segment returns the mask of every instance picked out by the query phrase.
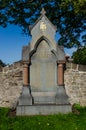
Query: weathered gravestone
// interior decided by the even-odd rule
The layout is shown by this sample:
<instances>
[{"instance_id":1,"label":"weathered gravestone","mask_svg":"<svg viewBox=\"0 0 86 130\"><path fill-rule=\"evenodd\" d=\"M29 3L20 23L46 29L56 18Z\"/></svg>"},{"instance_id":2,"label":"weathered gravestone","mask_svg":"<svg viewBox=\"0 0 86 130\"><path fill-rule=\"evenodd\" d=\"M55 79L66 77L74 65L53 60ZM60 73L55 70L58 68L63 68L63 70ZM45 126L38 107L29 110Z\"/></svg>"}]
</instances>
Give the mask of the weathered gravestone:
<instances>
[{"instance_id":1,"label":"weathered gravestone","mask_svg":"<svg viewBox=\"0 0 86 130\"><path fill-rule=\"evenodd\" d=\"M32 40L30 44L27 46L23 47L22 56L22 60L24 65L23 72L23 87L21 96L20 96L17 108L17 115L24 115L49 114L54 114L59 112L64 113L71 112L71 107L68 100L68 95L67 97L66 92L64 86L64 73L65 55L62 47L58 46L55 41L55 38L56 28L49 20L45 15L45 12L43 8L41 14L41 15L34 25L30 27L30 31L32 36Z\"/></svg>"}]
</instances>

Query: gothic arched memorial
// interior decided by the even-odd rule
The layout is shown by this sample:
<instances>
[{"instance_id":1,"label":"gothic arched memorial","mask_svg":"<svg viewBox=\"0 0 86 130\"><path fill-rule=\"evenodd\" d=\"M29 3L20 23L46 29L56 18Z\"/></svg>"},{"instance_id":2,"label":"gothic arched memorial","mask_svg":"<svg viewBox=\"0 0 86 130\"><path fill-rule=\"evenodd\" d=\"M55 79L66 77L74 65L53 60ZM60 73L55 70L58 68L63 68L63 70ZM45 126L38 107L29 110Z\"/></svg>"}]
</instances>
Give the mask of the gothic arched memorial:
<instances>
[{"instance_id":1,"label":"gothic arched memorial","mask_svg":"<svg viewBox=\"0 0 86 130\"><path fill-rule=\"evenodd\" d=\"M49 20L46 16L45 13L46 12L42 9L41 15L34 25L30 27L30 31L32 36L32 40L30 44L28 46L24 46L22 52L22 59L24 68L23 69L23 86L22 93L19 99L17 109L17 115L29 115L44 114L42 115L51 114L55 114L59 112L64 113L71 112L71 106L68 100L68 95L67 97L64 85L64 72L65 56L64 51L61 47L56 44L55 38L56 28Z\"/></svg>"}]
</instances>

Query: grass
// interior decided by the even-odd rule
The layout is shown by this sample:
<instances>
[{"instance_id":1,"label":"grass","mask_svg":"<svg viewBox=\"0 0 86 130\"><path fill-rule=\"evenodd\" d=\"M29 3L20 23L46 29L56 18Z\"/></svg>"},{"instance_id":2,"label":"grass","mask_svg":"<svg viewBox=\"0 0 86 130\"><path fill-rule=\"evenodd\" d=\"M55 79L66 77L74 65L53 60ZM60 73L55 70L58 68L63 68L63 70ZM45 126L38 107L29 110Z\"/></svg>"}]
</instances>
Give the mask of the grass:
<instances>
[{"instance_id":1,"label":"grass","mask_svg":"<svg viewBox=\"0 0 86 130\"><path fill-rule=\"evenodd\" d=\"M82 108L78 106L77 107L77 108L79 112L79 114L70 113L68 114L59 114L55 115L41 116L32 116L16 117L9 117L8 114L9 109L7 108L0 108L0 130L86 130L86 107Z\"/></svg>"}]
</instances>

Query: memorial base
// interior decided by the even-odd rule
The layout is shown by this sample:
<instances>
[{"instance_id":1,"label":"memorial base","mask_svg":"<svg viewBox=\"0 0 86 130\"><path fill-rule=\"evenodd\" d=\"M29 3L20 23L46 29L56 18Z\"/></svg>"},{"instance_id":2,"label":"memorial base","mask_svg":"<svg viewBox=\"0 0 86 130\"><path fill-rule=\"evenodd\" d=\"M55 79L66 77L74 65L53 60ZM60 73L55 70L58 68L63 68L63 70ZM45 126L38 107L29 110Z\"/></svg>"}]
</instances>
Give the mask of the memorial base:
<instances>
[{"instance_id":1,"label":"memorial base","mask_svg":"<svg viewBox=\"0 0 86 130\"><path fill-rule=\"evenodd\" d=\"M31 115L49 115L61 113L67 113L72 112L71 106L68 100L68 96L66 94L65 90L63 86L59 86L57 89L56 95L54 95L54 97L47 95L50 97L48 97L46 102L44 97L43 96L43 92L40 96L41 96L41 100L39 96L39 98L38 97L32 97L30 90L30 87L26 86L28 87L23 87L21 96L20 96L18 104L16 111L16 115L18 116ZM35 99L36 98L36 100L39 100L36 102L34 101Z\"/></svg>"},{"instance_id":2,"label":"memorial base","mask_svg":"<svg viewBox=\"0 0 86 130\"><path fill-rule=\"evenodd\" d=\"M59 105L53 104L54 105L49 104L51 105L47 104L49 105L44 104L46 105L42 104L44 105L41 104L39 105L25 106L19 106L17 107L17 111L16 115L18 116L33 115L51 115L61 113L67 113L71 112L71 105L67 105L69 104L65 105Z\"/></svg>"}]
</instances>

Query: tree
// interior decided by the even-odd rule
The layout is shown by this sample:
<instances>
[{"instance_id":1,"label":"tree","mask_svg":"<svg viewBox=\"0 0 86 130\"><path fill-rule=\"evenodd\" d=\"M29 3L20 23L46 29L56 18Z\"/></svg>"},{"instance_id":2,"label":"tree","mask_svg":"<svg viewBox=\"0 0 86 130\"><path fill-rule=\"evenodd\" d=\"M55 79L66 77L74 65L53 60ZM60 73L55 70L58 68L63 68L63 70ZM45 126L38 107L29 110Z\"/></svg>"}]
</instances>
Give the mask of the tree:
<instances>
[{"instance_id":1,"label":"tree","mask_svg":"<svg viewBox=\"0 0 86 130\"><path fill-rule=\"evenodd\" d=\"M5 67L6 65L1 59L0 62L0 66Z\"/></svg>"},{"instance_id":2,"label":"tree","mask_svg":"<svg viewBox=\"0 0 86 130\"><path fill-rule=\"evenodd\" d=\"M79 39L81 35L80 35L81 33L86 31L86 0L0 0L0 24L2 27L6 27L8 24L12 24L19 25L22 29L24 33L29 34L28 30L28 26L31 24L33 24L38 17L39 17L41 9L44 7L47 13L47 15L52 22L57 26L57 29L61 37L60 38L58 42L60 45L64 45L64 47L66 47L70 48L74 46L78 47L80 46L80 42ZM86 35L81 38L85 37L83 41L86 40Z\"/></svg>"},{"instance_id":3,"label":"tree","mask_svg":"<svg viewBox=\"0 0 86 130\"><path fill-rule=\"evenodd\" d=\"M75 52L74 51L72 58L73 56L73 62L77 64L81 64L86 65L86 46L83 47L79 49Z\"/></svg>"}]
</instances>

